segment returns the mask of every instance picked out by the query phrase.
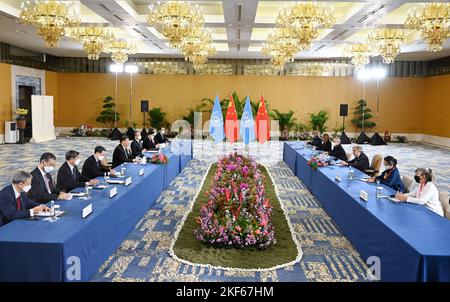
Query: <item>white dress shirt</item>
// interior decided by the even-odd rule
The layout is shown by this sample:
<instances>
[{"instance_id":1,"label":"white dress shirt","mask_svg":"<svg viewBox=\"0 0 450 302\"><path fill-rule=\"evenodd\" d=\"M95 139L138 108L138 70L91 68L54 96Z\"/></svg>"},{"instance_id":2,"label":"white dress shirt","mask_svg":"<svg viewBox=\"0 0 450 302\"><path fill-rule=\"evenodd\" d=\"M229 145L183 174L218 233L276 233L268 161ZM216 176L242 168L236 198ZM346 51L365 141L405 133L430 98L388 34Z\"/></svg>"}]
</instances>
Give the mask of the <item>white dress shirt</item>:
<instances>
[{"instance_id":1,"label":"white dress shirt","mask_svg":"<svg viewBox=\"0 0 450 302\"><path fill-rule=\"evenodd\" d=\"M413 189L410 193L406 194L407 198L407 202L412 203L423 205L432 211L436 213L441 216L444 216L443 209L441 204L439 200L439 193L434 183L428 182L424 185L420 184Z\"/></svg>"},{"instance_id":2,"label":"white dress shirt","mask_svg":"<svg viewBox=\"0 0 450 302\"><path fill-rule=\"evenodd\" d=\"M48 186L50 186L46 173L42 169L38 167L39 171L40 171L45 183L49 183L48 184ZM49 194L53 193L49 190L51 188L47 187L49 188L46 188ZM47 182L46 181L47 179Z\"/></svg>"},{"instance_id":3,"label":"white dress shirt","mask_svg":"<svg viewBox=\"0 0 450 302\"><path fill-rule=\"evenodd\" d=\"M17 198L21 195L20 194L16 189L14 185L12 185L15 195L15 199L17 202ZM34 217L34 214L32 209L28 210L30 211L30 217Z\"/></svg>"}]
</instances>

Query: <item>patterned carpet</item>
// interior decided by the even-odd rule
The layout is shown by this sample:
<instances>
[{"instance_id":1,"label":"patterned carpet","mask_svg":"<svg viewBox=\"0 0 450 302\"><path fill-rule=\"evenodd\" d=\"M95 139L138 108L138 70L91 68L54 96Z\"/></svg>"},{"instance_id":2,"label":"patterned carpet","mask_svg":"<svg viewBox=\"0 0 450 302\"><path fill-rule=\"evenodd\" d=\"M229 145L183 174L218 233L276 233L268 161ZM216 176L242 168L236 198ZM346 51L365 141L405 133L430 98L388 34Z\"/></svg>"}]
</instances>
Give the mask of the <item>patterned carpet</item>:
<instances>
[{"instance_id":1,"label":"patterned carpet","mask_svg":"<svg viewBox=\"0 0 450 302\"><path fill-rule=\"evenodd\" d=\"M266 165L272 174L280 193L280 201L284 204L303 251L303 259L294 266L267 272L233 272L189 266L179 263L171 258L167 253L177 225L187 210L190 200L199 188L203 176L210 162L217 160L217 156L223 152L223 147L212 147L210 141L194 143L194 158L182 172L160 196L153 207L142 219L119 247L102 266L92 281L277 281L366 281L366 266L358 254L315 199L282 161L282 143L271 142L269 146L260 147L255 144L251 145L248 152L260 162ZM55 152L60 165L64 160L64 153L69 149L75 149L81 152L83 159L90 155L92 149L98 144L103 145L111 152L116 143L101 139L85 138L62 138L48 143L31 145L0 145L0 186L8 184L14 172L20 169L31 170L36 166L40 154L45 151ZM416 166L430 167L436 171L438 186L441 190L450 191L450 171L447 164L450 158L450 150L418 144L392 144L380 147L364 146L365 150L369 157L376 153L392 155L398 159L400 171L411 176ZM244 147L238 143L234 148L244 153ZM228 145L227 152L233 151ZM344 148L350 149L351 145Z\"/></svg>"}]
</instances>

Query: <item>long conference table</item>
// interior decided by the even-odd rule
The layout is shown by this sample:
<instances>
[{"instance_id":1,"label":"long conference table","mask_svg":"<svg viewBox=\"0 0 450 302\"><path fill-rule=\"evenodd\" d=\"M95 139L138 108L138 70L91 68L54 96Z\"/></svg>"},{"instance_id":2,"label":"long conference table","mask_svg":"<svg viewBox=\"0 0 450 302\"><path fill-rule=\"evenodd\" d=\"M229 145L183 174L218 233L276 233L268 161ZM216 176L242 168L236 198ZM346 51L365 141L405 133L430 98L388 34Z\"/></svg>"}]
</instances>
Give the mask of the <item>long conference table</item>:
<instances>
[{"instance_id":1,"label":"long conference table","mask_svg":"<svg viewBox=\"0 0 450 302\"><path fill-rule=\"evenodd\" d=\"M290 142L284 144L283 159L293 172L305 185L316 198L356 249L367 264L372 273L377 274L375 265L379 264L378 275L381 281L450 281L450 220L440 216L420 205L405 203L396 203L384 198L376 199L376 190L377 184L363 182L358 180L368 176L356 169L352 180L348 179L348 167L336 166L320 167L314 171L307 163L313 155L313 150L306 148L304 142ZM391 188L383 185L383 195L396 194ZM359 197L361 190L368 193L368 202ZM336 176L340 176L341 182L336 181Z\"/></svg>"},{"instance_id":2,"label":"long conference table","mask_svg":"<svg viewBox=\"0 0 450 302\"><path fill-rule=\"evenodd\" d=\"M69 201L55 201L66 213L55 222L50 222L42 220L16 220L0 228L0 281L43 281L47 282L76 281L89 281L103 263L123 241L137 223L151 207L162 192L187 164L192 157L192 141L185 140L181 149L176 150L164 149L164 154L168 157L169 161L167 165L148 164L126 164L126 177L132 177L132 183L127 186L110 184L107 189L99 190L92 190L92 199L86 200L75 198ZM82 220L82 209L92 203L92 213ZM118 195L110 199L109 194L112 187L117 187ZM145 173L140 176L141 168Z\"/></svg>"}]
</instances>

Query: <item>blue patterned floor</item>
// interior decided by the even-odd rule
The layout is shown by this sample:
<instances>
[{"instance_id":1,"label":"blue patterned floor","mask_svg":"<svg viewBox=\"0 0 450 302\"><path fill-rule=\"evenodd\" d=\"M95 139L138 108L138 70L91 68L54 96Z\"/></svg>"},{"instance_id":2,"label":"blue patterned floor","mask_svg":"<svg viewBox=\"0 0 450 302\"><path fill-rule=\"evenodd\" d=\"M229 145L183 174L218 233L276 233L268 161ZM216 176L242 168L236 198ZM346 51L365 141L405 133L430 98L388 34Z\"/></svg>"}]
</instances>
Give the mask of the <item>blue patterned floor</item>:
<instances>
[{"instance_id":1,"label":"blue patterned floor","mask_svg":"<svg viewBox=\"0 0 450 302\"><path fill-rule=\"evenodd\" d=\"M168 255L168 250L178 224L188 208L189 203L199 188L202 179L210 162L215 161L222 148L212 148L210 142L201 142L194 145L194 159L188 165L163 193L121 245L102 266L92 281L287 281L366 281L366 266L355 250L316 200L280 159L282 155L282 143L272 142L267 148L251 147L249 152L268 167L273 176L280 193L280 201L284 204L303 252L303 258L299 263L286 268L264 272L234 272L196 267L179 263ZM34 168L41 153L50 150L56 154L61 165L65 151L72 148L80 151L83 158L88 157L95 145L102 144L111 152L116 143L105 140L65 138L43 144L28 145L0 145L0 182L2 186L8 183L15 171L21 169L30 170ZM432 167L437 173L438 187L449 191L450 173L447 164L450 158L450 151L430 146L405 144L393 144L380 147L366 146L366 152L370 157L376 152L385 155L393 155L399 159L399 168L402 173L412 174L416 166ZM237 149L242 150L243 146L237 145Z\"/></svg>"}]
</instances>

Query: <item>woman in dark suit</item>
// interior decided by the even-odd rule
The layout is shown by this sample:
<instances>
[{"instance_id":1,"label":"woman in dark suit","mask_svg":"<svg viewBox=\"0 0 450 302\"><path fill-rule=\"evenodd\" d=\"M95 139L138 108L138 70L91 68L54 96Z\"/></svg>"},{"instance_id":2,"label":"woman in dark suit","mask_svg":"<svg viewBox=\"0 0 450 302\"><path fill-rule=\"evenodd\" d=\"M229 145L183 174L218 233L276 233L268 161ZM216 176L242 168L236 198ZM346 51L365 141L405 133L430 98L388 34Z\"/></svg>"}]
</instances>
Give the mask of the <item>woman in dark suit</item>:
<instances>
[{"instance_id":1,"label":"woman in dark suit","mask_svg":"<svg viewBox=\"0 0 450 302\"><path fill-rule=\"evenodd\" d=\"M316 148L318 149L315 150L319 150L327 152L331 152L332 150L332 145L330 141L329 135L325 133L322 138L323 138L323 142L322 146Z\"/></svg>"},{"instance_id":2,"label":"woman in dark suit","mask_svg":"<svg viewBox=\"0 0 450 302\"><path fill-rule=\"evenodd\" d=\"M400 176L400 174L397 168L397 161L394 157L390 156L386 156L384 159L384 165L386 169L381 174L381 175L375 178L369 178L369 182L381 181L379 182L389 187L399 192L404 193L404 186Z\"/></svg>"}]
</instances>

